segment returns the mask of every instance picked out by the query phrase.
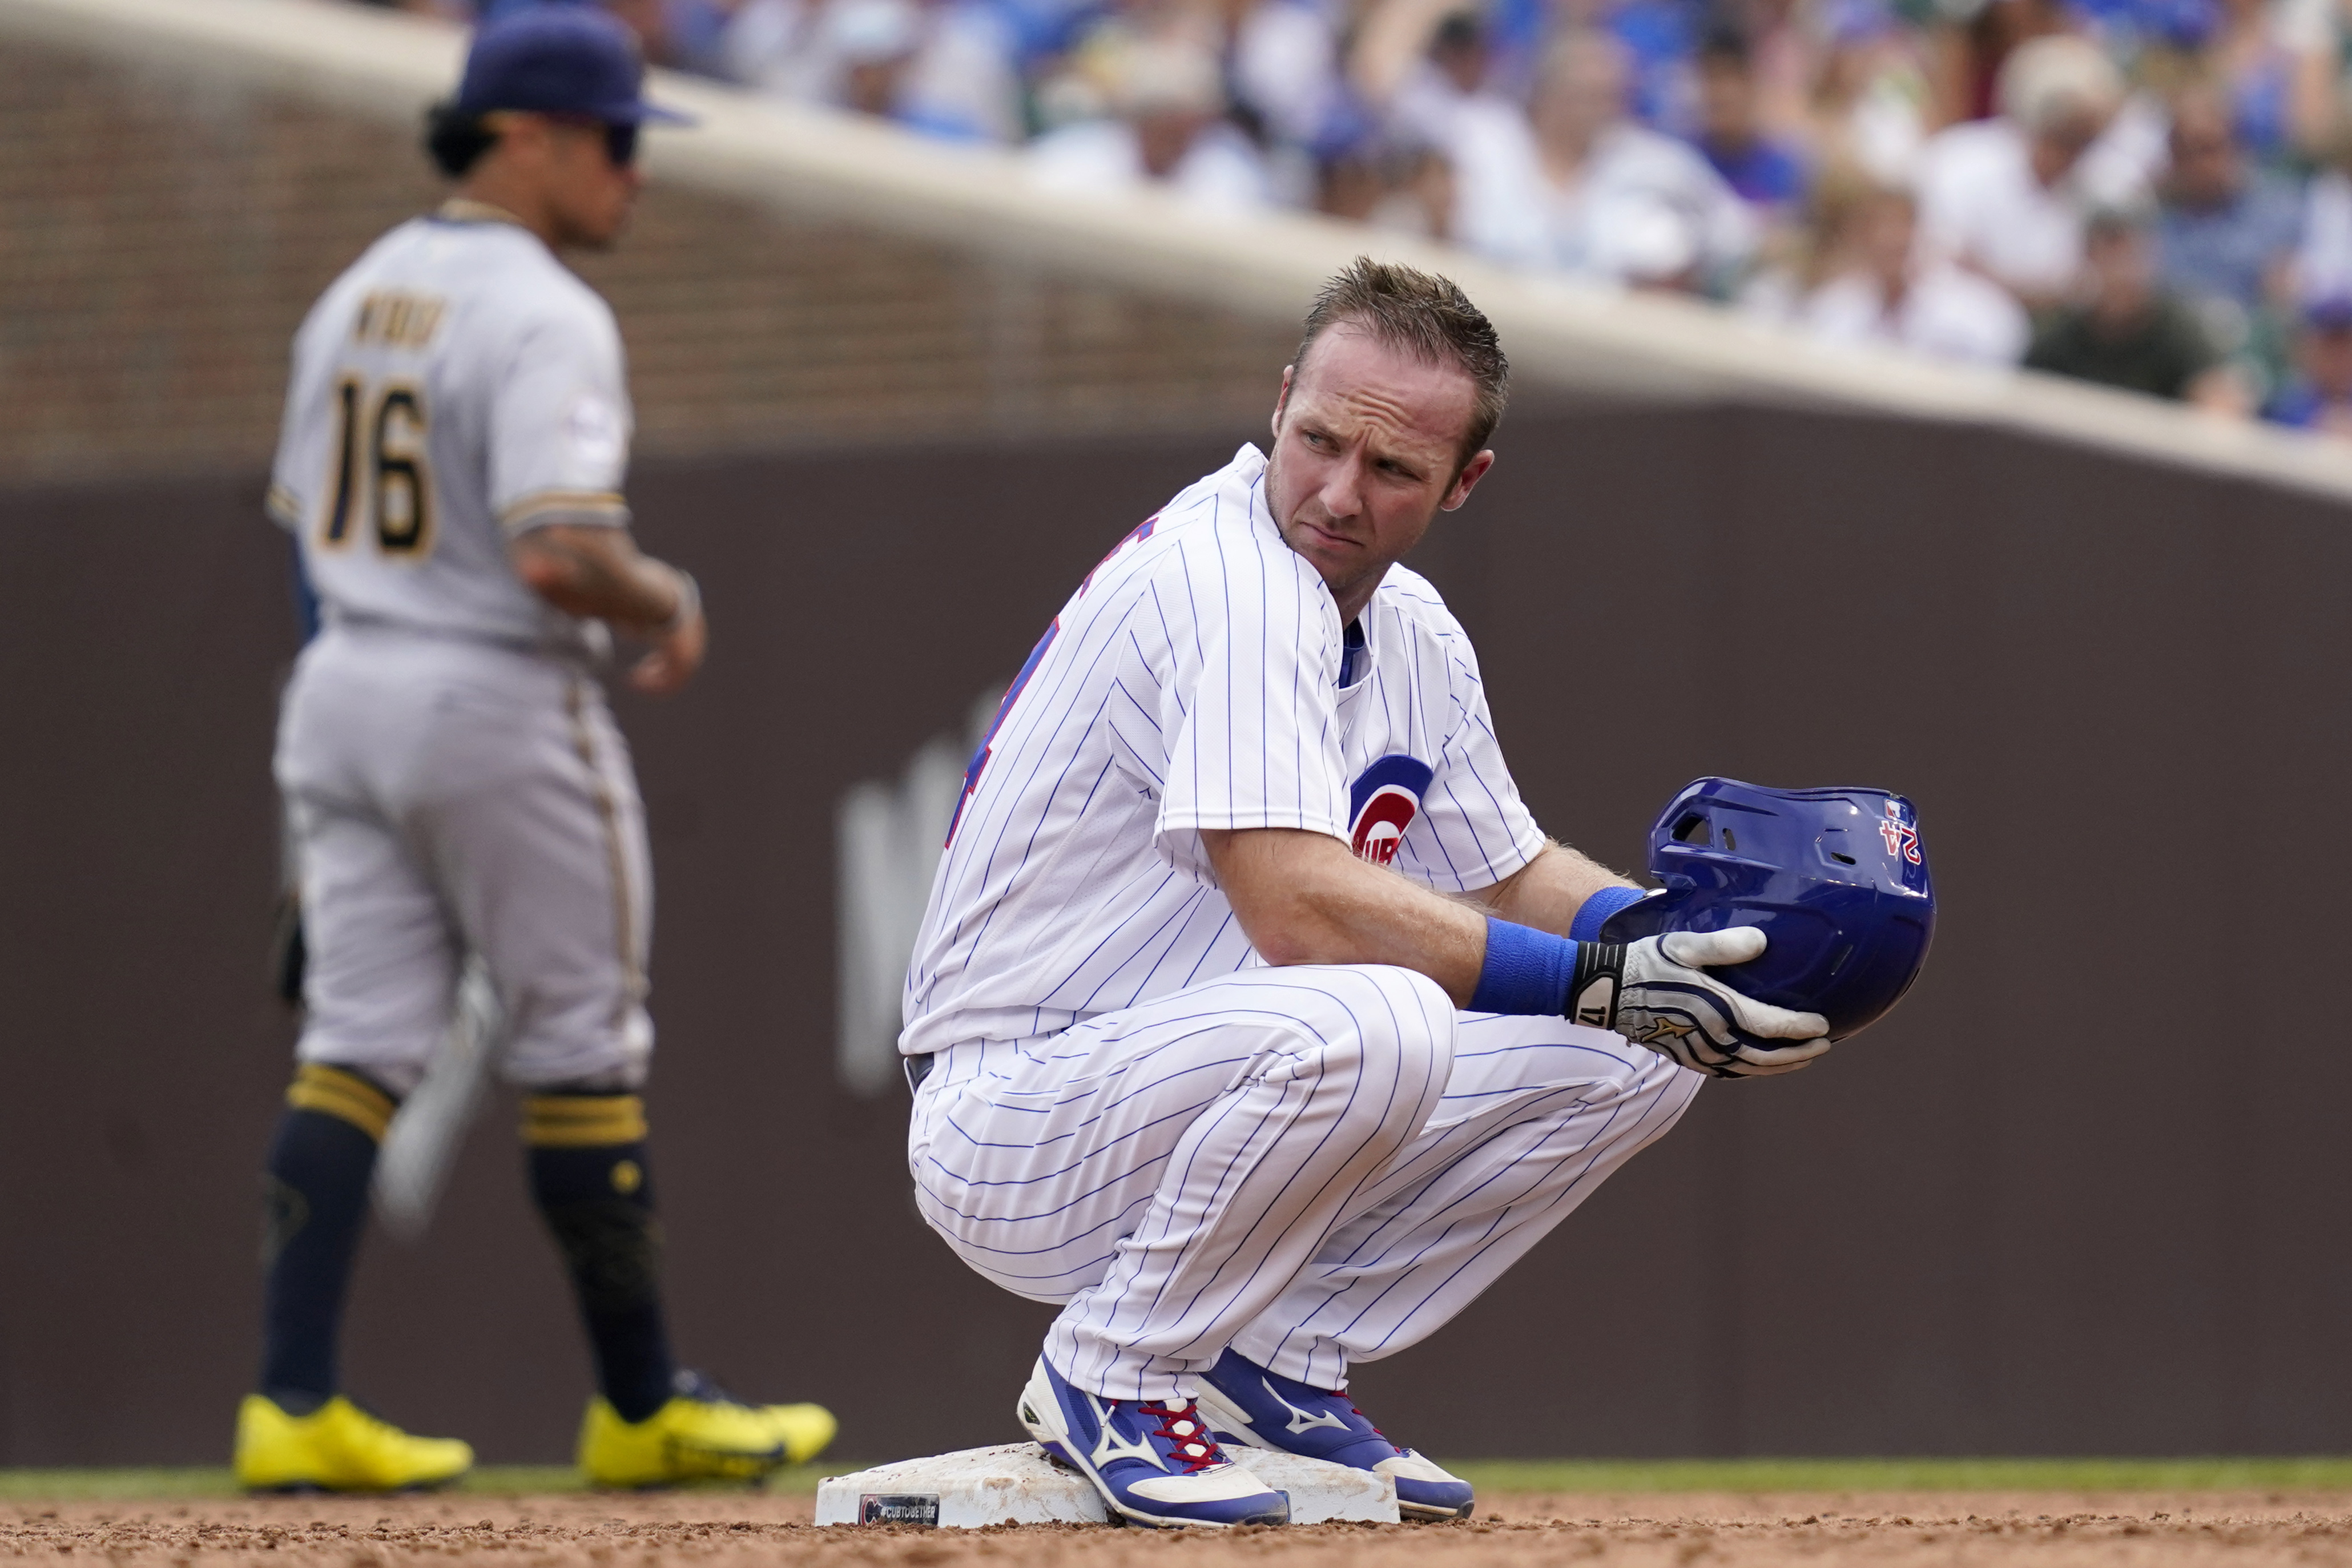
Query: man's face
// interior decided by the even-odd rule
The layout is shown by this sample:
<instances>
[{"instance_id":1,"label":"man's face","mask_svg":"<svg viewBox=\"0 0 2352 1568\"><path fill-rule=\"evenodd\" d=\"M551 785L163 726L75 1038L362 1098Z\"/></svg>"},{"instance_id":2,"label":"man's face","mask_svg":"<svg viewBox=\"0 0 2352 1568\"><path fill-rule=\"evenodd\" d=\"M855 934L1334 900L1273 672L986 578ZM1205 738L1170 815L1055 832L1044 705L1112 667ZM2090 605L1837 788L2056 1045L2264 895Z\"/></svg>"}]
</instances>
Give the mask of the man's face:
<instances>
[{"instance_id":1,"label":"man's face","mask_svg":"<svg viewBox=\"0 0 2352 1568\"><path fill-rule=\"evenodd\" d=\"M1458 507L1494 461L1491 450L1461 463L1462 445L1475 407L1475 386L1459 369L1424 365L1343 322L1319 335L1300 364L1286 370L1266 483L1269 509L1286 544L1314 565L1349 617L1359 612L1388 569L1419 542L1438 511Z\"/></svg>"},{"instance_id":2,"label":"man's face","mask_svg":"<svg viewBox=\"0 0 2352 1568\"><path fill-rule=\"evenodd\" d=\"M1748 68L1738 60L1709 56L1701 59L1698 77L1702 133L1712 142L1727 148L1743 148L1757 139L1758 119L1754 82Z\"/></svg>"},{"instance_id":3,"label":"man's face","mask_svg":"<svg viewBox=\"0 0 2352 1568\"><path fill-rule=\"evenodd\" d=\"M1477 91L1483 85L1489 68L1487 49L1483 41L1475 37L1441 37L1431 52L1431 60L1456 91L1466 94Z\"/></svg>"},{"instance_id":4,"label":"man's face","mask_svg":"<svg viewBox=\"0 0 2352 1568\"><path fill-rule=\"evenodd\" d=\"M2239 156L2231 122L2216 105L2200 101L2177 110L2169 138L2171 186L2176 198L2192 206L2210 207L2225 204L2235 193L2240 180Z\"/></svg>"},{"instance_id":5,"label":"man's face","mask_svg":"<svg viewBox=\"0 0 2352 1568\"><path fill-rule=\"evenodd\" d=\"M626 228L642 180L634 158L625 163L614 158L613 131L599 122L549 117L542 176L551 220L557 229L559 245L598 250L611 246Z\"/></svg>"},{"instance_id":6,"label":"man's face","mask_svg":"<svg viewBox=\"0 0 2352 1568\"><path fill-rule=\"evenodd\" d=\"M2105 116L2094 108L2083 107L2059 115L2031 140L2031 159L2037 180L2046 187L2054 185L2074 168L2105 128Z\"/></svg>"},{"instance_id":7,"label":"man's face","mask_svg":"<svg viewBox=\"0 0 2352 1568\"><path fill-rule=\"evenodd\" d=\"M1604 41L1586 41L1553 61L1544 80L1539 84L1530 112L1538 138L1548 142L1571 144L1588 141L1623 114L1627 78L1617 51Z\"/></svg>"},{"instance_id":8,"label":"man's face","mask_svg":"<svg viewBox=\"0 0 2352 1568\"><path fill-rule=\"evenodd\" d=\"M2085 241L2084 256L2087 267L2100 303L2136 308L2152 291L2154 280L2154 256L2147 236L2136 228L2095 229Z\"/></svg>"},{"instance_id":9,"label":"man's face","mask_svg":"<svg viewBox=\"0 0 2352 1568\"><path fill-rule=\"evenodd\" d=\"M2309 329L2301 344L2301 360L2305 375L2323 394L2336 402L2352 399L2352 323L2332 324Z\"/></svg>"},{"instance_id":10,"label":"man's face","mask_svg":"<svg viewBox=\"0 0 2352 1568\"><path fill-rule=\"evenodd\" d=\"M1893 289L1907 276L1916 236L1916 214L1911 199L1905 194L1886 191L1873 195L1855 218L1855 239L1858 252L1866 266L1886 288Z\"/></svg>"}]
</instances>

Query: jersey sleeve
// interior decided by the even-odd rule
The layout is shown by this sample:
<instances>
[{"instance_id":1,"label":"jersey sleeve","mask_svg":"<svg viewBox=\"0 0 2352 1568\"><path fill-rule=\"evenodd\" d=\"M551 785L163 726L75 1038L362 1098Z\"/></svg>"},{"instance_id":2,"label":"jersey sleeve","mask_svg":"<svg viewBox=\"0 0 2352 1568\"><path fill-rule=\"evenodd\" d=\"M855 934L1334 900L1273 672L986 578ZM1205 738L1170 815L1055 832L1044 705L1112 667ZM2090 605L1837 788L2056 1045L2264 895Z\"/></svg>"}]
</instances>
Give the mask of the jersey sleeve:
<instances>
[{"instance_id":1,"label":"jersey sleeve","mask_svg":"<svg viewBox=\"0 0 2352 1568\"><path fill-rule=\"evenodd\" d=\"M1205 881L1212 879L1199 831L1283 828L1346 836L1346 784L1334 697L1340 632L1327 592L1286 549L1280 555L1215 535L1186 547L1182 572L1166 574L1153 587L1177 628L1171 639L1178 670L1161 690L1161 728L1171 737L1155 831L1155 843L1168 861Z\"/></svg>"},{"instance_id":2,"label":"jersey sleeve","mask_svg":"<svg viewBox=\"0 0 2352 1568\"><path fill-rule=\"evenodd\" d=\"M264 508L268 517L299 539L313 509L331 438L326 428L331 412L312 365L321 301L296 332L289 356L288 389Z\"/></svg>"},{"instance_id":3,"label":"jersey sleeve","mask_svg":"<svg viewBox=\"0 0 2352 1568\"><path fill-rule=\"evenodd\" d=\"M1490 886L1521 869L1541 852L1547 841L1521 799L1496 737L1475 658L1465 638L1454 638L1447 648L1448 685L1455 722L1441 747L1432 779L1424 793L1421 818L1400 843L1398 868L1439 889L1465 893Z\"/></svg>"},{"instance_id":4,"label":"jersey sleeve","mask_svg":"<svg viewBox=\"0 0 2352 1568\"><path fill-rule=\"evenodd\" d=\"M489 414L488 464L490 508L509 535L555 523L626 526L630 516L622 494L632 426L619 337L609 315L583 312L542 318L522 332L493 394Z\"/></svg>"}]
</instances>

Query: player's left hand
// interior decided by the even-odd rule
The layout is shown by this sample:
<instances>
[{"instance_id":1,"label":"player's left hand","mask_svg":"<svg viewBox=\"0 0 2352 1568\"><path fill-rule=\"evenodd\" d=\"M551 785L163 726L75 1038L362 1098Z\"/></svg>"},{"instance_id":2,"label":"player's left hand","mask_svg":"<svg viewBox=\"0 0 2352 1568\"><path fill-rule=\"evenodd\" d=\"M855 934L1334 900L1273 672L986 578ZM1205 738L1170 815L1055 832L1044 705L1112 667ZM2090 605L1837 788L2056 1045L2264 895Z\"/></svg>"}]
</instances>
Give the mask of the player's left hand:
<instances>
[{"instance_id":1,"label":"player's left hand","mask_svg":"<svg viewBox=\"0 0 2352 1568\"><path fill-rule=\"evenodd\" d=\"M684 584L687 580L679 573L683 613L677 623L651 634L649 652L632 668L628 679L635 689L653 695L671 695L683 687L703 663L708 644L708 627L698 592Z\"/></svg>"},{"instance_id":2,"label":"player's left hand","mask_svg":"<svg viewBox=\"0 0 2352 1568\"><path fill-rule=\"evenodd\" d=\"M1630 1041L1645 1046L1688 1068L1722 1078L1770 1075L1798 1071L1829 1050L1826 1019L1816 1013L1794 1011L1755 1001L1704 971L1708 967L1748 962L1762 955L1768 942L1764 932L1750 925L1709 933L1673 932L1635 941L1627 946L1613 1029Z\"/></svg>"}]
</instances>

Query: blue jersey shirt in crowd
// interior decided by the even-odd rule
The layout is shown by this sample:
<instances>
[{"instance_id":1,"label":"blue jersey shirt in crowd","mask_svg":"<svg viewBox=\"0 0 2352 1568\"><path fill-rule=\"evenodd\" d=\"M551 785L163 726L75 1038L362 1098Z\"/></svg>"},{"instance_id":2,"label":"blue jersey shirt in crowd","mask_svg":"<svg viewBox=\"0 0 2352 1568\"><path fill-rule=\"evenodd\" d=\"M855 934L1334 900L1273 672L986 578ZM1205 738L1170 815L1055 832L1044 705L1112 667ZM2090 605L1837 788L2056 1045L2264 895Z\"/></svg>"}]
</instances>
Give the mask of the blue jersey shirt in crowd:
<instances>
[{"instance_id":1,"label":"blue jersey shirt in crowd","mask_svg":"<svg viewBox=\"0 0 2352 1568\"><path fill-rule=\"evenodd\" d=\"M2159 215L2157 235L2159 272L2168 287L2192 298L2226 298L2251 310L2263 302L2267 274L2281 260L2293 255L2302 242L2303 196L2288 183L2268 174L2249 175L2232 200L2216 208L2197 208L2168 202Z\"/></svg>"},{"instance_id":2,"label":"blue jersey shirt in crowd","mask_svg":"<svg viewBox=\"0 0 2352 1568\"><path fill-rule=\"evenodd\" d=\"M1804 200L1811 183L1805 162L1790 148L1761 137L1740 148L1727 148L1701 137L1695 143L1711 165L1738 195L1751 205L1778 208L1794 207Z\"/></svg>"},{"instance_id":3,"label":"blue jersey shirt in crowd","mask_svg":"<svg viewBox=\"0 0 2352 1568\"><path fill-rule=\"evenodd\" d=\"M1692 66L1705 9L1701 0L1609 0L1597 25L1624 47L1629 57L1628 107L1636 120L1677 134L1691 131L1696 101ZM1552 8L1545 0L1491 0L1483 13L1497 85L1524 93L1531 86L1553 24Z\"/></svg>"},{"instance_id":4,"label":"blue jersey shirt in crowd","mask_svg":"<svg viewBox=\"0 0 2352 1568\"><path fill-rule=\"evenodd\" d=\"M2289 427L2307 429L2316 426L2326 413L2333 405L2320 392L2306 382L2296 380L2281 390L2263 411L2263 417L2268 422Z\"/></svg>"}]
</instances>

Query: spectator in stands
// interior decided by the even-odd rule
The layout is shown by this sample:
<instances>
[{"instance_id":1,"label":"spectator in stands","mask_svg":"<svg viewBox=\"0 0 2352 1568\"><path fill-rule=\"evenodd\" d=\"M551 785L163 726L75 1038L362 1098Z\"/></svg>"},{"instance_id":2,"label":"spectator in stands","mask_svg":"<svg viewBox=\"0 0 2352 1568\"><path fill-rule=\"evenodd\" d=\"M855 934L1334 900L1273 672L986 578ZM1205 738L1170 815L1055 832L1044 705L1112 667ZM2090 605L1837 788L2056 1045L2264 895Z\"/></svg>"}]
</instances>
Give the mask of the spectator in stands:
<instances>
[{"instance_id":1,"label":"spectator in stands","mask_svg":"<svg viewBox=\"0 0 2352 1568\"><path fill-rule=\"evenodd\" d=\"M2295 345L2296 374L2264 409L2264 418L2284 425L2323 432L2338 437L2352 438L2352 297L2339 294L2319 298L2305 308Z\"/></svg>"},{"instance_id":2,"label":"spectator in stands","mask_svg":"<svg viewBox=\"0 0 2352 1568\"><path fill-rule=\"evenodd\" d=\"M1647 126L1683 137L1696 130L1695 54L1706 9L1686 0L1585 0L1585 4L1559 7L1572 15L1572 27L1592 27L1616 40L1624 79L1621 91L1632 118Z\"/></svg>"},{"instance_id":3,"label":"spectator in stands","mask_svg":"<svg viewBox=\"0 0 2352 1568\"><path fill-rule=\"evenodd\" d=\"M1812 89L1811 133L1816 165L1824 168L1850 165L1881 183L1908 186L1914 178L1925 137L1927 87L1914 42L1882 0L1827 0L1817 15L1823 36Z\"/></svg>"},{"instance_id":4,"label":"spectator in stands","mask_svg":"<svg viewBox=\"0 0 2352 1568\"><path fill-rule=\"evenodd\" d=\"M1066 124L1033 142L1027 155L1032 178L1046 188L1077 195L1157 185L1205 210L1234 212L1265 207L1274 195L1265 162L1255 146L1224 114L1227 108L1217 59L1208 49L1180 36L1160 35L1136 38L1122 45L1106 71L1113 115Z\"/></svg>"},{"instance_id":5,"label":"spectator in stands","mask_svg":"<svg viewBox=\"0 0 2352 1568\"><path fill-rule=\"evenodd\" d=\"M2095 198L2078 176L2078 166L2121 106L2122 82L2116 69L2094 46L2077 37L2057 36L2034 38L2013 50L2001 70L1999 118L1954 126L1934 137L1924 150L1918 193L1923 241L1935 253L1982 272L2035 308L2053 305L2073 282L2083 260L2084 214ZM2111 199L2128 199L2133 193L2102 193Z\"/></svg>"},{"instance_id":6,"label":"spectator in stands","mask_svg":"<svg viewBox=\"0 0 2352 1568\"><path fill-rule=\"evenodd\" d=\"M1393 6L1380 12L1380 20L1390 26L1376 37L1369 26L1360 41L1352 74L1360 95L1376 109L1385 108L1387 121L1394 134L1435 149L1449 146L1465 113L1514 113L1516 109L1488 86L1490 55L1487 25L1476 10L1455 9L1440 16L1423 45L1417 31L1395 37L1395 26L1412 15L1402 6Z\"/></svg>"},{"instance_id":7,"label":"spectator in stands","mask_svg":"<svg viewBox=\"0 0 2352 1568\"><path fill-rule=\"evenodd\" d=\"M1404 137L1371 134L1335 152L1325 160L1318 207L1328 215L1366 223L1373 226L1441 241L1449 239L1456 197L1451 162L1439 149Z\"/></svg>"},{"instance_id":8,"label":"spectator in stands","mask_svg":"<svg viewBox=\"0 0 2352 1568\"><path fill-rule=\"evenodd\" d=\"M2324 162L2306 188L2302 242L2295 267L2298 291L2302 297L2352 296L2352 113L2346 114L2330 135Z\"/></svg>"},{"instance_id":9,"label":"spectator in stands","mask_svg":"<svg viewBox=\"0 0 2352 1568\"><path fill-rule=\"evenodd\" d=\"M837 59L838 82L830 97L836 106L876 118L895 118L909 70L921 47L924 18L922 8L912 0L831 0L821 12L828 49Z\"/></svg>"},{"instance_id":10,"label":"spectator in stands","mask_svg":"<svg viewBox=\"0 0 2352 1568\"><path fill-rule=\"evenodd\" d=\"M1944 0L1929 7L1925 34L1931 95L1927 121L1933 126L1947 127L1990 119L2001 112L2000 81L2012 54L2031 41L2067 34L2074 24L2065 0Z\"/></svg>"},{"instance_id":11,"label":"spectator in stands","mask_svg":"<svg viewBox=\"0 0 2352 1568\"><path fill-rule=\"evenodd\" d=\"M1694 141L1714 169L1751 210L1765 229L1788 225L1801 215L1811 177L1800 150L1767 131L1761 121L1754 67L1746 37L1727 26L1710 33L1700 47L1697 61L1699 129Z\"/></svg>"},{"instance_id":12,"label":"spectator in stands","mask_svg":"<svg viewBox=\"0 0 2352 1568\"><path fill-rule=\"evenodd\" d=\"M1908 193L1854 173L1825 178L1819 196L1824 278L1803 301L1796 319L1804 330L1827 342L1892 345L1950 361L2005 366L2016 365L2027 347L2032 329L2024 310L2004 289L1945 258L1922 255L1916 242L1916 205Z\"/></svg>"},{"instance_id":13,"label":"spectator in stands","mask_svg":"<svg viewBox=\"0 0 2352 1568\"><path fill-rule=\"evenodd\" d=\"M2159 275L2166 287L2194 301L2216 300L2250 313L2292 297L2294 259L2302 239L2303 199L2291 182L2268 172L2249 170L2239 148L2228 104L2216 90L2208 87L2189 89L2176 99L2169 136L2169 167L2161 187L2162 206L2157 231Z\"/></svg>"},{"instance_id":14,"label":"spectator in stands","mask_svg":"<svg viewBox=\"0 0 2352 1568\"><path fill-rule=\"evenodd\" d=\"M780 97L886 117L915 131L950 141L1012 142L1026 136L1024 90L1016 65L1017 38L1006 6L992 0L740 0L722 35L721 55L732 78Z\"/></svg>"},{"instance_id":15,"label":"spectator in stands","mask_svg":"<svg viewBox=\"0 0 2352 1568\"><path fill-rule=\"evenodd\" d=\"M1074 192L1160 184L1209 209L1291 204L1465 246L1506 265L1726 298L1834 340L1900 342L1945 358L1996 363L2014 354L2020 315L1970 279L1989 280L2030 311L2058 310L2084 275L2085 214L2158 195L2158 304L2126 310L2128 243L2109 253L2041 350L2089 364L2170 342L2182 300L2204 317L2204 347L2235 355L2243 388L2267 389L2285 371L2293 298L2352 295L2352 117L2330 149L2318 131L2336 110L2334 63L2352 0L368 0L467 20L509 5L601 3L626 19L658 61L728 76L771 93L884 117L931 135L1018 145L1038 183ZM1853 195L1807 202L1814 172L1836 169ZM2329 164L2307 186L2278 160L2316 152Z\"/></svg>"},{"instance_id":16,"label":"spectator in stands","mask_svg":"<svg viewBox=\"0 0 2352 1568\"><path fill-rule=\"evenodd\" d=\"M1812 98L1824 53L1820 0L1709 0L1709 23L1701 29L1694 62L1698 73L1706 69L1706 52L1708 42L1728 37L1743 44L1755 118L1763 136L1777 142L1806 147L1813 127Z\"/></svg>"},{"instance_id":17,"label":"spectator in stands","mask_svg":"<svg viewBox=\"0 0 2352 1568\"><path fill-rule=\"evenodd\" d=\"M2001 70L2000 117L1953 127L1927 142L1919 171L1919 225L1929 247L1990 277L2032 308L2045 308L2061 298L2082 266L2083 214L2103 197L2114 204L2131 199L2134 191L2092 191L2084 176L2084 159L2123 102L2124 84L2105 55L2077 37L2036 37L2014 51Z\"/></svg>"},{"instance_id":18,"label":"spectator in stands","mask_svg":"<svg viewBox=\"0 0 2352 1568\"><path fill-rule=\"evenodd\" d=\"M1307 0L1224 0L1228 74L1237 106L1259 125L1275 146L1306 154L1346 134L1350 109L1340 70L1339 48L1328 8Z\"/></svg>"},{"instance_id":19,"label":"spectator in stands","mask_svg":"<svg viewBox=\"0 0 2352 1568\"><path fill-rule=\"evenodd\" d=\"M1559 40L1547 55L1530 115L1465 120L1453 149L1457 193L1454 231L1458 242L1509 266L1568 271L1601 281L1724 293L1756 246L1756 224L1738 196L1692 147L1634 123L1626 113L1624 52L1607 36L1580 31Z\"/></svg>"},{"instance_id":20,"label":"spectator in stands","mask_svg":"<svg viewBox=\"0 0 2352 1568\"><path fill-rule=\"evenodd\" d=\"M999 9L983 0L741 0L720 37L719 53L735 78L780 96L896 120L910 129L949 140L998 141L1017 140L1024 131L1020 83L1013 67L1011 37Z\"/></svg>"},{"instance_id":21,"label":"spectator in stands","mask_svg":"<svg viewBox=\"0 0 2352 1568\"><path fill-rule=\"evenodd\" d=\"M2217 0L2218 26L2200 51L2208 67L2218 77L2228 114L2239 141L2257 159L2279 166L2319 152L2332 127L2335 112L2337 40L2332 5L2320 0Z\"/></svg>"},{"instance_id":22,"label":"spectator in stands","mask_svg":"<svg viewBox=\"0 0 2352 1568\"><path fill-rule=\"evenodd\" d=\"M2200 321L2183 301L2160 287L2147 214L2143 209L2105 209L2095 215L2088 227L2083 280L2077 299L2050 313L2038 329L2025 359L2027 367L2234 414L2247 412L2242 384L2212 346Z\"/></svg>"}]
</instances>

